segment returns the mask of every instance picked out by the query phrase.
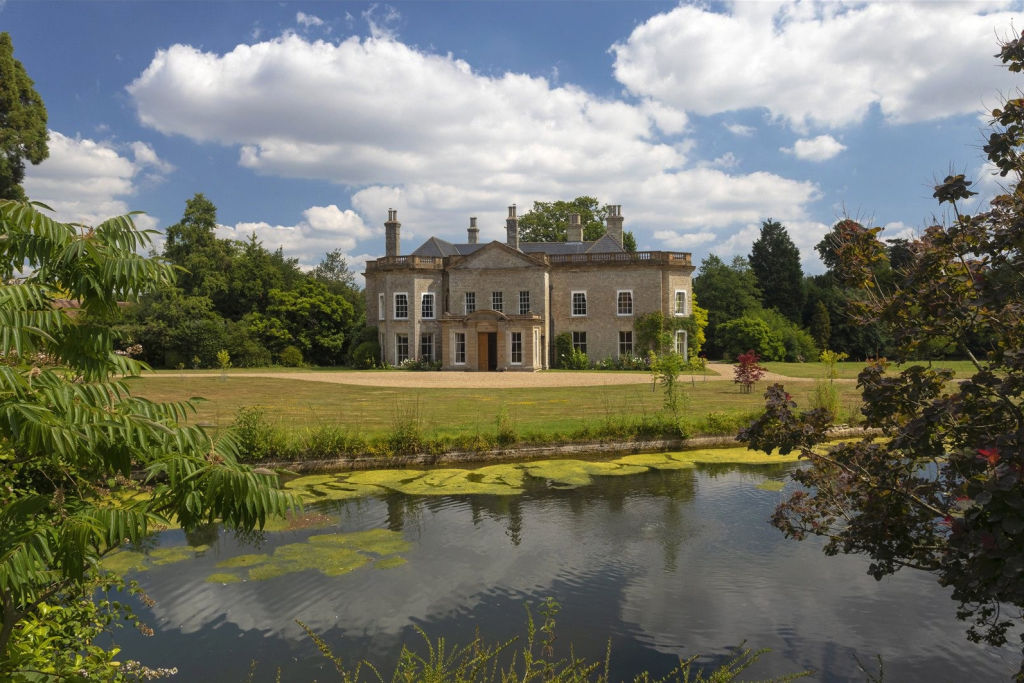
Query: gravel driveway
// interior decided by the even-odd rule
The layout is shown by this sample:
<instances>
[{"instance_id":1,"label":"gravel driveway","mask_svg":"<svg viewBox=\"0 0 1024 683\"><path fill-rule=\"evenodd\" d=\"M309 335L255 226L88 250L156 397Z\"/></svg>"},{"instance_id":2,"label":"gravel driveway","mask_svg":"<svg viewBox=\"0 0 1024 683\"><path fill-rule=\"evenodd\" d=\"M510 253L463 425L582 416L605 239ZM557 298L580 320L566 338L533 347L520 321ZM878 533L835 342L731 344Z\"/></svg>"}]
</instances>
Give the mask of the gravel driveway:
<instances>
[{"instance_id":1,"label":"gravel driveway","mask_svg":"<svg viewBox=\"0 0 1024 683\"><path fill-rule=\"evenodd\" d=\"M652 381L651 374L640 372L491 372L361 371L349 371L307 372L300 371L292 372L230 372L231 377L256 377L380 387L437 388L516 388L617 385L626 384L646 384ZM707 367L716 374L695 377L695 381L733 381L733 365L713 363ZM810 381L794 378L785 378L774 373L767 373L763 380ZM684 375L680 381L688 381L689 375ZM194 377L198 373L187 373Z\"/></svg>"}]
</instances>

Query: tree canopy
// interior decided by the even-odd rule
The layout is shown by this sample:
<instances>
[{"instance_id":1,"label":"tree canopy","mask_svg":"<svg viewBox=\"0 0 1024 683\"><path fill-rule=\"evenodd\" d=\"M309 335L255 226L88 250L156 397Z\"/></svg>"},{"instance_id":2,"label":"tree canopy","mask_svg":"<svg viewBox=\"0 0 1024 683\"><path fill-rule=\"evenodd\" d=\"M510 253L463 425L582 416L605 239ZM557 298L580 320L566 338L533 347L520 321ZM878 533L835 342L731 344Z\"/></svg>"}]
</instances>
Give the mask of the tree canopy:
<instances>
[{"instance_id":1,"label":"tree canopy","mask_svg":"<svg viewBox=\"0 0 1024 683\"><path fill-rule=\"evenodd\" d=\"M572 214L579 214L583 232L583 241L595 241L603 236L606 230L607 207L599 203L598 199L590 196L580 196L570 201L560 200L552 202L541 202L535 201L532 209L519 217L520 239L529 242L567 242L567 228ZM635 252L637 248L635 237L630 231L623 231L623 246L627 251Z\"/></svg>"},{"instance_id":2,"label":"tree canopy","mask_svg":"<svg viewBox=\"0 0 1024 683\"><path fill-rule=\"evenodd\" d=\"M0 199L22 200L26 198L21 186L24 176L25 162L38 164L48 157L47 113L42 99L34 88L34 84L21 63L13 57L13 45L9 34L3 31L0 35Z\"/></svg>"},{"instance_id":3,"label":"tree canopy","mask_svg":"<svg viewBox=\"0 0 1024 683\"><path fill-rule=\"evenodd\" d=\"M932 572L958 603L958 617L969 621L968 638L1003 645L1009 628L1021 625L1024 594L1024 350L1024 193L1021 183L1024 109L1018 97L992 111L992 134L985 149L991 164L1013 179L1007 192L994 198L985 212L962 214L960 204L974 194L964 175L951 175L935 187L934 197L953 212L950 224L929 226L920 238L899 245L900 267L884 273L889 249L878 237L880 229L845 223L828 246L832 269L851 292L848 314L858 321L879 320L892 336L892 350L899 372L889 372L884 361L873 362L859 376L865 425L882 431L883 441L867 438L816 452L811 447L824 441L829 418L824 410L801 412L780 385L768 390L766 413L739 436L755 449L799 450L811 466L794 471L793 478L803 486L778 508L772 522L790 537L824 536L826 553L862 553L870 558L869 573L879 579L908 567ZM973 363L973 374L956 376L933 365L904 364L939 337ZM1005 43L998 57L1015 73L1024 69L1024 42L1018 37Z\"/></svg>"},{"instance_id":4,"label":"tree canopy","mask_svg":"<svg viewBox=\"0 0 1024 683\"><path fill-rule=\"evenodd\" d=\"M803 275L800 263L800 252L791 240L785 227L780 223L769 218L762 223L759 239L753 243L749 259L749 263L761 291L761 301L766 308L774 308L794 322L801 322L804 297L803 286Z\"/></svg>"}]
</instances>

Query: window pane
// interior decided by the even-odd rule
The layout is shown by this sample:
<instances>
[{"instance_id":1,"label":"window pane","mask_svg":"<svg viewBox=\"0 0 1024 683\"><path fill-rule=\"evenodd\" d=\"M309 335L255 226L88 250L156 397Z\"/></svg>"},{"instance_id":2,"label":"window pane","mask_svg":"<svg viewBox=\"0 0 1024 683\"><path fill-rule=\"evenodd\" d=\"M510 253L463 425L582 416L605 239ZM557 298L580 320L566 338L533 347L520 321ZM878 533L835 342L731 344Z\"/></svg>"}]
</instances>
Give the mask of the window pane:
<instances>
[{"instance_id":1,"label":"window pane","mask_svg":"<svg viewBox=\"0 0 1024 683\"><path fill-rule=\"evenodd\" d=\"M421 317L427 319L434 319L434 294L423 294L421 302Z\"/></svg>"},{"instance_id":2,"label":"window pane","mask_svg":"<svg viewBox=\"0 0 1024 683\"><path fill-rule=\"evenodd\" d=\"M572 316L583 316L587 315L587 307L586 292L572 292Z\"/></svg>"},{"instance_id":3,"label":"window pane","mask_svg":"<svg viewBox=\"0 0 1024 683\"><path fill-rule=\"evenodd\" d=\"M633 315L633 309L632 292L628 291L619 291L617 298L617 311L618 315Z\"/></svg>"},{"instance_id":4,"label":"window pane","mask_svg":"<svg viewBox=\"0 0 1024 683\"><path fill-rule=\"evenodd\" d=\"M503 293L500 291L492 292L492 309L499 312L503 311L503 306L502 297Z\"/></svg>"},{"instance_id":5,"label":"window pane","mask_svg":"<svg viewBox=\"0 0 1024 683\"><path fill-rule=\"evenodd\" d=\"M395 294L395 304L394 317L397 319L408 319L408 295L404 293L400 294Z\"/></svg>"},{"instance_id":6,"label":"window pane","mask_svg":"<svg viewBox=\"0 0 1024 683\"><path fill-rule=\"evenodd\" d=\"M432 362L434 358L433 341L433 335L429 334L421 335L420 359Z\"/></svg>"},{"instance_id":7,"label":"window pane","mask_svg":"<svg viewBox=\"0 0 1024 683\"><path fill-rule=\"evenodd\" d=\"M685 315L686 311L686 292L683 290L677 290L675 293L675 315Z\"/></svg>"},{"instance_id":8,"label":"window pane","mask_svg":"<svg viewBox=\"0 0 1024 683\"><path fill-rule=\"evenodd\" d=\"M466 315L470 314L475 312L475 292L465 292L465 311Z\"/></svg>"},{"instance_id":9,"label":"window pane","mask_svg":"<svg viewBox=\"0 0 1024 683\"><path fill-rule=\"evenodd\" d=\"M572 341L574 350L579 351L583 353L587 353L587 345L586 332L572 332Z\"/></svg>"},{"instance_id":10,"label":"window pane","mask_svg":"<svg viewBox=\"0 0 1024 683\"><path fill-rule=\"evenodd\" d=\"M519 315L525 315L530 313L530 291L519 291Z\"/></svg>"},{"instance_id":11,"label":"window pane","mask_svg":"<svg viewBox=\"0 0 1024 683\"><path fill-rule=\"evenodd\" d=\"M631 356L633 353L633 348L632 331L619 331L619 356Z\"/></svg>"},{"instance_id":12,"label":"window pane","mask_svg":"<svg viewBox=\"0 0 1024 683\"><path fill-rule=\"evenodd\" d=\"M466 361L466 338L465 333L455 333L454 363L459 364L464 364Z\"/></svg>"},{"instance_id":13,"label":"window pane","mask_svg":"<svg viewBox=\"0 0 1024 683\"><path fill-rule=\"evenodd\" d=\"M512 332L510 342L510 361L514 364L522 364L522 334L519 332Z\"/></svg>"},{"instance_id":14,"label":"window pane","mask_svg":"<svg viewBox=\"0 0 1024 683\"><path fill-rule=\"evenodd\" d=\"M396 363L399 364L409 359L409 346L408 335L400 334L396 336Z\"/></svg>"}]
</instances>

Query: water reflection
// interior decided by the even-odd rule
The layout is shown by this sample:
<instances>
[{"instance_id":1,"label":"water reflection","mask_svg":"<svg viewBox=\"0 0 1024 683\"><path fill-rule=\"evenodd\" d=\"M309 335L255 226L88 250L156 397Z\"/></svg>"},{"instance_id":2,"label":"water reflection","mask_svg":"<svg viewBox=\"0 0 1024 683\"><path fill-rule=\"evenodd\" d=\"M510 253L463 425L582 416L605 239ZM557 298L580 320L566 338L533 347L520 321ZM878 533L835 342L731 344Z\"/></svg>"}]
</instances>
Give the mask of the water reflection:
<instances>
[{"instance_id":1,"label":"water reflection","mask_svg":"<svg viewBox=\"0 0 1024 683\"><path fill-rule=\"evenodd\" d=\"M185 680L243 680L251 658L263 662L256 680L272 680L275 665L284 666L284 680L307 680L324 675L319 654L291 620L298 618L328 639L347 662L364 656L382 662L392 662L402 642L418 643L413 626L466 643L477 627L495 642L523 633L523 601L537 602L549 595L560 601L559 644L575 643L578 654L602 659L607 638L613 639L613 679L631 678L637 668L665 673L679 656L701 653L720 661L741 641L773 650L751 674L755 677L805 669L816 670L815 680L861 680L853 653L867 660L882 653L889 680L1005 680L1014 669L1016 653L967 644L954 617L954 603L928 576L905 573L879 584L865 574L866 564L856 557L824 558L818 544L788 542L765 521L784 493L757 489L766 478L780 478L786 468L719 466L622 477L595 477L593 486L565 490L531 479L522 496L413 497L396 494L329 504L330 526L267 534L261 553L320 534L385 528L401 533L412 545L405 565L391 569L360 568L338 578L307 571L268 580L224 585L205 582L219 561L253 550L236 538L207 529L187 539L178 531L161 535L164 546L200 540L212 547L200 558L139 574L138 579L158 603L149 615L159 635L152 639L121 638L128 652L152 666L178 665Z\"/></svg>"}]
</instances>

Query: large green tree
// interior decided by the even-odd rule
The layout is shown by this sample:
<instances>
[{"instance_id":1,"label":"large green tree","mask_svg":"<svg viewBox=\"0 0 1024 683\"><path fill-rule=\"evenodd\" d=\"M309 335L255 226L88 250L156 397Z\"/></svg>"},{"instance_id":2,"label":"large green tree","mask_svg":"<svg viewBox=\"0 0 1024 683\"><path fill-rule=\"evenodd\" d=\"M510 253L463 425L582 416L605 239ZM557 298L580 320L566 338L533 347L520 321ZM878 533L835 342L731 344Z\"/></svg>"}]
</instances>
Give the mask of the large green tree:
<instances>
[{"instance_id":1,"label":"large green tree","mask_svg":"<svg viewBox=\"0 0 1024 683\"><path fill-rule=\"evenodd\" d=\"M583 241L595 241L605 234L606 227L607 207L599 203L598 199L590 196L580 196L570 201L560 200L552 202L534 202L533 208L519 218L520 238L528 242L567 242L567 228L572 214L579 214L583 232ZM637 247L634 235L626 230L623 234L623 246L627 251L635 252Z\"/></svg>"},{"instance_id":2,"label":"large green tree","mask_svg":"<svg viewBox=\"0 0 1024 683\"><path fill-rule=\"evenodd\" d=\"M992 133L984 149L991 163L1008 179L1008 191L992 200L987 211L963 214L959 205L974 194L963 175L951 175L935 188L934 198L951 210L950 224L930 227L899 251L901 264L884 282L877 266L887 258L887 246L877 238L881 229L846 225L830 247L833 269L858 296L851 298L851 315L860 320L879 320L892 332L896 364L903 365L934 339L945 338L973 363L973 372L953 374L934 364L907 364L894 373L882 362L871 364L858 377L866 426L881 430L884 439L867 438L816 451L811 447L824 441L829 418L825 411L800 412L780 385L769 389L766 413L740 436L754 448L798 450L810 465L791 474L801 486L776 512L772 522L790 537L824 536L826 553L860 553L870 558L869 573L879 579L908 567L932 572L958 603L957 617L971 622L968 638L1001 646L1011 627L1021 628L1024 605L1024 346L1024 161L1024 99L1017 97L992 111ZM1012 72L1024 71L1024 41L1017 36L1003 45L999 56Z\"/></svg>"},{"instance_id":3,"label":"large green tree","mask_svg":"<svg viewBox=\"0 0 1024 683\"><path fill-rule=\"evenodd\" d=\"M185 425L190 403L163 404L133 397L124 378L140 374L145 366L114 352L115 333L106 322L123 301L132 301L156 286L170 286L175 272L166 263L139 255L150 235L137 231L130 216L116 217L88 230L54 221L29 204L0 201L0 322L4 358L0 368L0 680L122 679L125 671L88 641L96 634L96 612L85 608L91 599L100 559L124 543L140 543L152 527L174 518L187 531L219 519L229 526L245 530L262 527L268 516L285 512L291 498L276 489L276 476L238 464L230 440L214 440L199 427ZM141 473L150 495L137 497L132 475ZM71 301L78 314L70 314L67 302ZM60 637L51 630L56 619Z\"/></svg>"},{"instance_id":4,"label":"large green tree","mask_svg":"<svg viewBox=\"0 0 1024 683\"><path fill-rule=\"evenodd\" d=\"M723 324L760 308L760 292L755 278L746 259L740 256L735 257L730 264L726 264L716 254L708 254L701 263L697 276L693 280L694 296L708 312L707 339L705 351L708 356L714 358L721 357L724 350L718 336L719 329Z\"/></svg>"},{"instance_id":5,"label":"large green tree","mask_svg":"<svg viewBox=\"0 0 1024 683\"><path fill-rule=\"evenodd\" d=\"M9 34L3 31L0 35L0 199L26 199L21 186L24 177L25 161L36 165L48 157L47 113L41 97L34 89L34 84L21 63L13 57L13 45Z\"/></svg>"},{"instance_id":6,"label":"large green tree","mask_svg":"<svg viewBox=\"0 0 1024 683\"><path fill-rule=\"evenodd\" d=\"M800 253L790 238L786 229L782 224L770 218L763 221L759 238L753 243L749 259L750 266L755 276L761 292L762 303L767 308L774 308L794 322L800 323L802 319L804 295L803 286L803 275L800 263Z\"/></svg>"}]
</instances>

